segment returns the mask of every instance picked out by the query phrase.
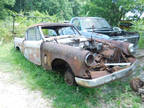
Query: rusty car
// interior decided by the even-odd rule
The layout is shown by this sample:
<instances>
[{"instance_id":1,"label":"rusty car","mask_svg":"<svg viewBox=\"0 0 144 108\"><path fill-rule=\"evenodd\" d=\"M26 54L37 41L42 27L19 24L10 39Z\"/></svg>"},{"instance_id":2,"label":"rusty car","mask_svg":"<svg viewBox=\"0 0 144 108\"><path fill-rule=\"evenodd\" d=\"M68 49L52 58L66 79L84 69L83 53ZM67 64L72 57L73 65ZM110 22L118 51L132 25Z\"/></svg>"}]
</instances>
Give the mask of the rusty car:
<instances>
[{"instance_id":1,"label":"rusty car","mask_svg":"<svg viewBox=\"0 0 144 108\"><path fill-rule=\"evenodd\" d=\"M26 59L27 59L31 62L37 65L41 65L44 69L64 72L64 78L65 82L69 85L79 85L90 88L99 86L110 82L127 76L131 74L136 62L136 58L133 56L132 51L133 53L133 48L130 43L124 42L119 42L111 40L98 39L92 38L87 38L81 35L77 29L71 24L55 23L39 23L41 24L36 24L30 27L26 30L25 36L26 37L22 38L15 37L14 42L14 44L15 48L21 51Z\"/></svg>"}]
</instances>

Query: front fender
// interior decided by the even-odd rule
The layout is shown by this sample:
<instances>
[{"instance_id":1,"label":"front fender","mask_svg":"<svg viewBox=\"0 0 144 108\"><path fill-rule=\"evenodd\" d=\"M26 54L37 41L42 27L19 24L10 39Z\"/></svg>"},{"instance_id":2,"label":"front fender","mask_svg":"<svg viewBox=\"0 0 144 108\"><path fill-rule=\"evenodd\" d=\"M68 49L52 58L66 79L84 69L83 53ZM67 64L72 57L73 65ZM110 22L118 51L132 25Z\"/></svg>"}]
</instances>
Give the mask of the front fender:
<instances>
[{"instance_id":1,"label":"front fender","mask_svg":"<svg viewBox=\"0 0 144 108\"><path fill-rule=\"evenodd\" d=\"M87 68L87 66L85 64L84 59L85 61L85 57L89 52L90 51L83 50L79 48L76 48L72 46L61 44L56 43L52 42L46 42L42 43L41 47L41 51L42 55L41 53L42 66L47 69L52 69L51 63L52 65L53 60L58 59L59 59L63 60L69 64L75 76L81 77L85 75L85 71ZM46 57L46 61L45 59Z\"/></svg>"}]
</instances>

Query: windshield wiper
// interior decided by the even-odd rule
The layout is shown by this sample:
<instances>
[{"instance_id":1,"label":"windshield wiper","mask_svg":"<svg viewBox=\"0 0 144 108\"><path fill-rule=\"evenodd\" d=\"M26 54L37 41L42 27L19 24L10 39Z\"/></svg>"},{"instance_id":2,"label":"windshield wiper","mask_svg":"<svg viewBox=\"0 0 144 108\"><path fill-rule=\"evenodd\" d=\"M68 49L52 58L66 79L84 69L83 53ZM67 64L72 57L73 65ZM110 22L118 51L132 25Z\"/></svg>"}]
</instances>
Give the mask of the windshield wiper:
<instances>
[{"instance_id":1,"label":"windshield wiper","mask_svg":"<svg viewBox=\"0 0 144 108\"><path fill-rule=\"evenodd\" d=\"M110 28L105 26L103 27L100 28Z\"/></svg>"},{"instance_id":2,"label":"windshield wiper","mask_svg":"<svg viewBox=\"0 0 144 108\"><path fill-rule=\"evenodd\" d=\"M97 30L105 28L110 28L108 27L103 27L99 28L84 28L87 29L92 29Z\"/></svg>"},{"instance_id":3,"label":"windshield wiper","mask_svg":"<svg viewBox=\"0 0 144 108\"><path fill-rule=\"evenodd\" d=\"M105 27L101 27L101 29L113 29L111 27L107 27L103 26Z\"/></svg>"},{"instance_id":4,"label":"windshield wiper","mask_svg":"<svg viewBox=\"0 0 144 108\"><path fill-rule=\"evenodd\" d=\"M91 27L87 28L84 29L94 29Z\"/></svg>"}]
</instances>

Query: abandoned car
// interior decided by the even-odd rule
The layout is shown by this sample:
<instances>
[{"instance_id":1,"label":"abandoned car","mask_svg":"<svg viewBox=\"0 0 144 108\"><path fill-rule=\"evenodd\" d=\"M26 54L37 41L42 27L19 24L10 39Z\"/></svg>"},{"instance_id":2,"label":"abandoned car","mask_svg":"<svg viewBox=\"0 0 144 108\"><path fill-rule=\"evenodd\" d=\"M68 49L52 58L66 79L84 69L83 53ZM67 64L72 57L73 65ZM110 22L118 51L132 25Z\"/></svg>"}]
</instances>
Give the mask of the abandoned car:
<instances>
[{"instance_id":1,"label":"abandoned car","mask_svg":"<svg viewBox=\"0 0 144 108\"><path fill-rule=\"evenodd\" d=\"M132 70L135 65L136 60L135 57L130 53L133 52L133 47L131 47L131 44L123 42L112 41L108 40L100 39L87 38L81 35L80 34L78 30L72 25L71 24L51 23L40 23L42 24L37 24L28 28L25 34L25 38L21 38L15 37L14 42L15 48L18 49L24 54L25 58L35 64L40 65L47 70L54 70L58 71L60 70L64 71L64 78L65 82L69 85L73 85L77 84L86 87L96 87L104 84L124 77L132 73Z\"/></svg>"},{"instance_id":2,"label":"abandoned car","mask_svg":"<svg viewBox=\"0 0 144 108\"><path fill-rule=\"evenodd\" d=\"M112 28L109 24L104 18L98 17L75 17L71 19L70 23L74 25L80 32L83 35L87 37L93 36L94 38L96 34L97 36L97 33L102 34L104 34L99 37L100 38L102 38L114 40L126 42L133 43L135 48L137 48L137 44L139 40L139 33L135 32L128 32L123 30L118 27L114 27ZM107 38L107 36L108 36L111 38ZM104 35L108 35L106 36L102 36Z\"/></svg>"}]
</instances>

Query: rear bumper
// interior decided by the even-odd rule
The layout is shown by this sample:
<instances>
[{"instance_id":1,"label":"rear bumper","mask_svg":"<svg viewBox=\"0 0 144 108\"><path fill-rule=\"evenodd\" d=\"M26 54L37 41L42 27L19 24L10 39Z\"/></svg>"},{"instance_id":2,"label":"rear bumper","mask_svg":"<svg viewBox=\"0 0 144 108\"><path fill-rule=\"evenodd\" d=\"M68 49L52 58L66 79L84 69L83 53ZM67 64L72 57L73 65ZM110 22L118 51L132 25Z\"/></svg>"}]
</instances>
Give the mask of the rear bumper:
<instances>
[{"instance_id":1,"label":"rear bumper","mask_svg":"<svg viewBox=\"0 0 144 108\"><path fill-rule=\"evenodd\" d=\"M77 84L82 86L91 88L96 87L102 85L106 83L108 83L115 80L122 78L131 74L133 71L132 71L135 66L136 62L134 63L130 66L129 67L119 71L113 73L99 78L91 79L86 79L75 77L75 80Z\"/></svg>"}]
</instances>

